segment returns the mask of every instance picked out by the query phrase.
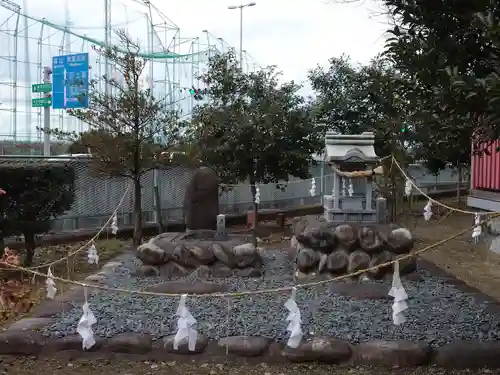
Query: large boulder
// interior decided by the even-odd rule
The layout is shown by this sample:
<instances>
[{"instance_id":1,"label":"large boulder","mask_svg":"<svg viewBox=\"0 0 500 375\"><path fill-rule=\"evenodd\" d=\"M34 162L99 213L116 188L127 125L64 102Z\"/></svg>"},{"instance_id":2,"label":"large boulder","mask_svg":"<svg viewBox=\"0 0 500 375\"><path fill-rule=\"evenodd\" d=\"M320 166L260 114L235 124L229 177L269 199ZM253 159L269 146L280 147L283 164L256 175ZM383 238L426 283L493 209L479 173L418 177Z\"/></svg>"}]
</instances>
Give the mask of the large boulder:
<instances>
[{"instance_id":1,"label":"large boulder","mask_svg":"<svg viewBox=\"0 0 500 375\"><path fill-rule=\"evenodd\" d=\"M225 265L230 268L235 268L236 266L236 260L234 254L224 246L219 243L215 243L211 244L211 249L213 253L217 260L221 262Z\"/></svg>"},{"instance_id":2,"label":"large boulder","mask_svg":"<svg viewBox=\"0 0 500 375\"><path fill-rule=\"evenodd\" d=\"M325 254L331 253L335 248L337 244L337 240L335 236L327 227L318 227L308 228L300 234L296 236L296 240L305 247L308 247Z\"/></svg>"},{"instance_id":3,"label":"large boulder","mask_svg":"<svg viewBox=\"0 0 500 375\"><path fill-rule=\"evenodd\" d=\"M187 228L191 230L206 229L216 230L216 218L219 213L219 200L218 178L216 174L212 169L205 167L200 167L195 173L189 182L186 188L184 203L185 224Z\"/></svg>"},{"instance_id":4,"label":"large boulder","mask_svg":"<svg viewBox=\"0 0 500 375\"><path fill-rule=\"evenodd\" d=\"M198 263L192 252L183 244L178 244L174 249L172 256L172 260L183 267L188 268L197 268Z\"/></svg>"},{"instance_id":5,"label":"large boulder","mask_svg":"<svg viewBox=\"0 0 500 375\"><path fill-rule=\"evenodd\" d=\"M326 267L329 272L335 275L340 275L345 274L349 264L349 255L347 251L342 249L340 249L331 253L328 257Z\"/></svg>"},{"instance_id":6,"label":"large boulder","mask_svg":"<svg viewBox=\"0 0 500 375\"><path fill-rule=\"evenodd\" d=\"M235 260L236 267L241 268L245 268L253 266L260 262L260 256L257 250L252 243L244 243L246 244L237 245L233 247L232 252L234 256Z\"/></svg>"},{"instance_id":7,"label":"large boulder","mask_svg":"<svg viewBox=\"0 0 500 375\"><path fill-rule=\"evenodd\" d=\"M398 254L405 254L410 252L414 245L414 241L413 237L411 233L408 229L404 228L398 228L392 230L389 234L386 241L388 249L391 253Z\"/></svg>"},{"instance_id":8,"label":"large boulder","mask_svg":"<svg viewBox=\"0 0 500 375\"><path fill-rule=\"evenodd\" d=\"M365 252L361 250L354 250L349 256L349 262L347 272L349 273L353 273L365 269L369 268L371 259L369 255Z\"/></svg>"},{"instance_id":9,"label":"large boulder","mask_svg":"<svg viewBox=\"0 0 500 375\"><path fill-rule=\"evenodd\" d=\"M170 260L163 249L157 246L153 242L148 242L141 245L137 248L136 255L139 260L141 260L144 265L150 265L154 266L166 264Z\"/></svg>"},{"instance_id":10,"label":"large boulder","mask_svg":"<svg viewBox=\"0 0 500 375\"><path fill-rule=\"evenodd\" d=\"M186 246L191 253L201 265L211 265L216 262L217 259L214 254L212 247L208 244L200 243L194 244L187 244Z\"/></svg>"},{"instance_id":11,"label":"large boulder","mask_svg":"<svg viewBox=\"0 0 500 375\"><path fill-rule=\"evenodd\" d=\"M291 224L293 231L294 236L297 236L303 233L306 229L308 225L308 222L306 218L302 217L295 217L291 219Z\"/></svg>"},{"instance_id":12,"label":"large boulder","mask_svg":"<svg viewBox=\"0 0 500 375\"><path fill-rule=\"evenodd\" d=\"M312 249L308 248L303 248L298 252L296 260L296 265L298 270L303 273L308 273L316 269L317 269L320 259L320 257L318 253Z\"/></svg>"},{"instance_id":13,"label":"large boulder","mask_svg":"<svg viewBox=\"0 0 500 375\"><path fill-rule=\"evenodd\" d=\"M358 231L358 235L359 247L363 250L369 254L371 254L379 252L383 249L384 245L383 241L377 230L367 227L363 227Z\"/></svg>"},{"instance_id":14,"label":"large boulder","mask_svg":"<svg viewBox=\"0 0 500 375\"><path fill-rule=\"evenodd\" d=\"M347 224L343 224L337 226L334 231L334 235L335 235L339 243L345 250L349 251L355 248L358 241L358 236L356 228L354 226Z\"/></svg>"},{"instance_id":15,"label":"large boulder","mask_svg":"<svg viewBox=\"0 0 500 375\"><path fill-rule=\"evenodd\" d=\"M387 251L383 251L379 253L372 256L369 267L371 268L379 266L392 260L392 254ZM382 267L369 271L370 276L376 279L381 279L387 274L392 274L393 270L393 266L391 265Z\"/></svg>"}]
</instances>

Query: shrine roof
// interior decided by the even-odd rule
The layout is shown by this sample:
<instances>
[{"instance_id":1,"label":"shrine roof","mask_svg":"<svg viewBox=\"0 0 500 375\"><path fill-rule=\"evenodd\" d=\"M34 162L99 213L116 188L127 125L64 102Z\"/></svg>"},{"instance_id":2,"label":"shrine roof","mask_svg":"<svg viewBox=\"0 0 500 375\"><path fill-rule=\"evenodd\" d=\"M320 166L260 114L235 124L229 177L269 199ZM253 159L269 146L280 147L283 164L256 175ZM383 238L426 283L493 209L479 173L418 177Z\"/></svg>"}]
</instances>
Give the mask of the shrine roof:
<instances>
[{"instance_id":1,"label":"shrine roof","mask_svg":"<svg viewBox=\"0 0 500 375\"><path fill-rule=\"evenodd\" d=\"M325 145L324 162L373 162L378 160L374 147L374 133L370 132L366 132L356 135L344 135L333 132L327 132L325 139Z\"/></svg>"}]
</instances>

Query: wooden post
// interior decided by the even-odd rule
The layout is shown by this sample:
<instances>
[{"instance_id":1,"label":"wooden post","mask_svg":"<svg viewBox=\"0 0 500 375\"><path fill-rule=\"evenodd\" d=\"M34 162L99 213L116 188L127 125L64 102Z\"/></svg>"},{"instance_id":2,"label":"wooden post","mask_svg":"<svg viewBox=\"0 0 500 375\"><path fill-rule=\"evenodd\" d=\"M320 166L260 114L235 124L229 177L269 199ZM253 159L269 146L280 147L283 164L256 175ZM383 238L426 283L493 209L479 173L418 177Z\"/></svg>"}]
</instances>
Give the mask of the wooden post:
<instances>
[{"instance_id":1,"label":"wooden post","mask_svg":"<svg viewBox=\"0 0 500 375\"><path fill-rule=\"evenodd\" d=\"M285 219L285 215L282 213L277 213L276 216L276 223L279 228L279 229L284 230Z\"/></svg>"},{"instance_id":2,"label":"wooden post","mask_svg":"<svg viewBox=\"0 0 500 375\"><path fill-rule=\"evenodd\" d=\"M162 220L162 212L161 208L160 195L159 188L158 186L154 186L154 191L156 204L155 207L157 220L157 224L159 233L164 233L166 230Z\"/></svg>"}]
</instances>

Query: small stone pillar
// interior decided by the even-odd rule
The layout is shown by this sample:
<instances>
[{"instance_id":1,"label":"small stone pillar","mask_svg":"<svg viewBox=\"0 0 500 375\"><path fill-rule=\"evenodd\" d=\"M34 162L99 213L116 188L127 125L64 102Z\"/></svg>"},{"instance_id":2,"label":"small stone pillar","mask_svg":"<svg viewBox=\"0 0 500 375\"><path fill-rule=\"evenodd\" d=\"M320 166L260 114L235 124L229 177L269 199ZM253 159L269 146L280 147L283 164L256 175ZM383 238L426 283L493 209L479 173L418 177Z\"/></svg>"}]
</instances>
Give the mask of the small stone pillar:
<instances>
[{"instance_id":1,"label":"small stone pillar","mask_svg":"<svg viewBox=\"0 0 500 375\"><path fill-rule=\"evenodd\" d=\"M380 197L376 199L376 222L379 224L388 224L388 219L387 202L386 198Z\"/></svg>"},{"instance_id":2,"label":"small stone pillar","mask_svg":"<svg viewBox=\"0 0 500 375\"><path fill-rule=\"evenodd\" d=\"M341 182L340 178L337 173L333 173L333 179L332 198L333 202L332 207L334 209L339 209L339 200L341 193ZM333 166L337 167L335 164Z\"/></svg>"},{"instance_id":3,"label":"small stone pillar","mask_svg":"<svg viewBox=\"0 0 500 375\"><path fill-rule=\"evenodd\" d=\"M227 232L225 219L225 215L224 214L221 214L217 215L217 227L216 231L215 240L220 241L226 240L227 238Z\"/></svg>"}]
</instances>

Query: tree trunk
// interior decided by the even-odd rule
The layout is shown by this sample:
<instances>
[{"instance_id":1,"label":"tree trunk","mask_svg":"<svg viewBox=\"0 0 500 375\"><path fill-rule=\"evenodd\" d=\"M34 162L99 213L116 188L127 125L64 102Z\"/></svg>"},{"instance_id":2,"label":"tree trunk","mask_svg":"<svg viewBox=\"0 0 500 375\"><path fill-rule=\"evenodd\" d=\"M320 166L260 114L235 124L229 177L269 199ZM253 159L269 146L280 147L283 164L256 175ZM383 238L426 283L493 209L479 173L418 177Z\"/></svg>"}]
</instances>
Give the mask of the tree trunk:
<instances>
[{"instance_id":1,"label":"tree trunk","mask_svg":"<svg viewBox=\"0 0 500 375\"><path fill-rule=\"evenodd\" d=\"M133 245L136 247L141 244L142 236L142 213L141 190L141 186L140 177L134 180L134 226Z\"/></svg>"},{"instance_id":2,"label":"tree trunk","mask_svg":"<svg viewBox=\"0 0 500 375\"><path fill-rule=\"evenodd\" d=\"M166 232L166 230L162 217L162 211L160 199L160 195L159 188L158 186L154 186L155 202L155 207L157 220L158 232L160 234Z\"/></svg>"},{"instance_id":3,"label":"tree trunk","mask_svg":"<svg viewBox=\"0 0 500 375\"><path fill-rule=\"evenodd\" d=\"M461 191L462 173L462 164L460 163L458 163L457 170L457 182L456 193L457 203L460 204L461 198Z\"/></svg>"},{"instance_id":4,"label":"tree trunk","mask_svg":"<svg viewBox=\"0 0 500 375\"><path fill-rule=\"evenodd\" d=\"M256 234L258 223L258 204L255 203L256 189L255 181L254 180L253 176L250 176L249 181L250 179L250 189L251 191L253 212L252 223L251 231L252 233L252 244L253 244L256 249L257 247L257 232Z\"/></svg>"},{"instance_id":5,"label":"tree trunk","mask_svg":"<svg viewBox=\"0 0 500 375\"><path fill-rule=\"evenodd\" d=\"M36 248L35 233L26 232L24 233L23 234L25 239L26 255L23 264L25 267L29 267L32 265Z\"/></svg>"}]
</instances>

